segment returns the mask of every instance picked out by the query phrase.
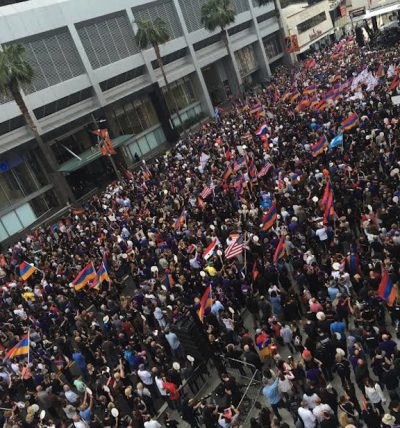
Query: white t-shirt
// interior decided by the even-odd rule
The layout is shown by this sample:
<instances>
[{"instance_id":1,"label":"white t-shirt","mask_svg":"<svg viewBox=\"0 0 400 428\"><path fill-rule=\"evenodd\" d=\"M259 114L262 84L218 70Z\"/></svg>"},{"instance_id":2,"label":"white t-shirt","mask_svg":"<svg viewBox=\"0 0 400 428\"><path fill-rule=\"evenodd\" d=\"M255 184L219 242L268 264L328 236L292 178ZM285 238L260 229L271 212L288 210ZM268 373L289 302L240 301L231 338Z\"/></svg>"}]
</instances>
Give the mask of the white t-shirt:
<instances>
[{"instance_id":1,"label":"white t-shirt","mask_svg":"<svg viewBox=\"0 0 400 428\"><path fill-rule=\"evenodd\" d=\"M147 428L162 428L162 425L157 422L158 421L151 420L150 421L144 422L144 427Z\"/></svg>"},{"instance_id":2,"label":"white t-shirt","mask_svg":"<svg viewBox=\"0 0 400 428\"><path fill-rule=\"evenodd\" d=\"M319 237L320 241L324 241L328 239L328 236L326 232L326 228L324 227L322 228L321 228L316 231L316 235Z\"/></svg>"}]
</instances>

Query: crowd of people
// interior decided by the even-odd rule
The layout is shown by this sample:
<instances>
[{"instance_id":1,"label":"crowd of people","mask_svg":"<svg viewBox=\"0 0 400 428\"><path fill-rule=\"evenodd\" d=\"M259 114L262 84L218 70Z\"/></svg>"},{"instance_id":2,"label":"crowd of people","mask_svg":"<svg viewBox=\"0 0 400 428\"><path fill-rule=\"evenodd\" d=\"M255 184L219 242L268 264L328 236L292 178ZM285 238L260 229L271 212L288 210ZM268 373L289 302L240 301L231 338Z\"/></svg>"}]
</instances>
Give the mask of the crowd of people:
<instances>
[{"instance_id":1,"label":"crowd of people","mask_svg":"<svg viewBox=\"0 0 400 428\"><path fill-rule=\"evenodd\" d=\"M400 300L397 296L400 242L399 108L390 99L399 70L399 46L369 51L347 39L295 66L281 67L266 86L241 98L161 156L136 171L126 171L122 180L114 183L52 227L40 228L5 251L0 257L1 313L0 419L4 427L125 427L142 428L177 427L184 421L192 427L234 427L243 424L240 405L243 380L228 370L233 367L246 377L253 370L261 386L253 417L245 423L253 428L296 426L308 428L400 426L400 355L395 341L400 319ZM193 400L181 387L200 363L188 353L172 327L183 317L195 317L201 312L197 325L208 342L212 361L221 378L218 407L212 399ZM91 262L96 267L103 262L110 279L76 289L72 280ZM344 131L342 143L315 152L315 145L324 134L328 143L343 131L342 122L355 113L357 122ZM29 356L7 358L7 352L28 335ZM32 263L36 272L24 280L19 271L22 262ZM170 410L156 420L157 409L166 401ZM211 285L211 299L202 298ZM328 195L332 204L325 208Z\"/></svg>"}]
</instances>

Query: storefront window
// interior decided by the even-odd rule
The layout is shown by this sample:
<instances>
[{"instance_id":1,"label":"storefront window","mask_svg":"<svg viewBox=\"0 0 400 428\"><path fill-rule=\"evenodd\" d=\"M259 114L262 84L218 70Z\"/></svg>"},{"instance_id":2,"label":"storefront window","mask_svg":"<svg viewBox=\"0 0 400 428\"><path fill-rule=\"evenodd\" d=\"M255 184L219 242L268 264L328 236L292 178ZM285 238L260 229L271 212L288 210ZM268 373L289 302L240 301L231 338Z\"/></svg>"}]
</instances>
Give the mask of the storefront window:
<instances>
[{"instance_id":1,"label":"storefront window","mask_svg":"<svg viewBox=\"0 0 400 428\"><path fill-rule=\"evenodd\" d=\"M301 24L297 25L297 29L299 33L303 33L312 28L323 22L327 19L325 11L302 22Z\"/></svg>"}]
</instances>

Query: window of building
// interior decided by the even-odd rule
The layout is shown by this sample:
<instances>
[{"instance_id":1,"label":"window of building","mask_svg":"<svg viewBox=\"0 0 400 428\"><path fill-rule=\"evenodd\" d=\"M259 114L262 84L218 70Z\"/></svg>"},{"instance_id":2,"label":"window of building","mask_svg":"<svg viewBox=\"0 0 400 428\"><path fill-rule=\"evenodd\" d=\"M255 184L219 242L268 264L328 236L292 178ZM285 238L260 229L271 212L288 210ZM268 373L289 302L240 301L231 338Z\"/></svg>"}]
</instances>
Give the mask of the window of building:
<instances>
[{"instance_id":1,"label":"window of building","mask_svg":"<svg viewBox=\"0 0 400 428\"><path fill-rule=\"evenodd\" d=\"M73 152L78 155L93 146L93 142L90 136L88 129L81 129L76 132L64 138L57 140L55 144L52 147L54 153L57 160L60 165L73 157L73 156L66 148L70 149Z\"/></svg>"},{"instance_id":2,"label":"window of building","mask_svg":"<svg viewBox=\"0 0 400 428\"><path fill-rule=\"evenodd\" d=\"M40 167L35 154L30 152L23 156L16 156L7 160L1 164L0 177L0 210L21 199L28 196L32 193L41 189L47 182L42 171L40 171Z\"/></svg>"},{"instance_id":3,"label":"window of building","mask_svg":"<svg viewBox=\"0 0 400 428\"><path fill-rule=\"evenodd\" d=\"M282 46L280 40L279 34L275 34L273 35L263 39L264 47L268 58L272 58L282 53Z\"/></svg>"},{"instance_id":4,"label":"window of building","mask_svg":"<svg viewBox=\"0 0 400 428\"><path fill-rule=\"evenodd\" d=\"M141 66L118 75L104 81L100 82L100 86L102 90L102 91L106 91L112 88L122 84L130 80L132 80L144 74L145 72L145 67Z\"/></svg>"},{"instance_id":5,"label":"window of building","mask_svg":"<svg viewBox=\"0 0 400 428\"><path fill-rule=\"evenodd\" d=\"M178 50L162 57L162 61L164 66L170 63L186 56L187 52L187 48L183 48L183 49ZM153 69L155 69L159 68L159 64L157 60L153 60L155 61L152 61L152 65Z\"/></svg>"},{"instance_id":6,"label":"window of building","mask_svg":"<svg viewBox=\"0 0 400 428\"><path fill-rule=\"evenodd\" d=\"M323 11L317 15L302 22L301 24L297 25L297 29L299 33L302 33L310 29L323 22L327 19L325 11Z\"/></svg>"},{"instance_id":7,"label":"window of building","mask_svg":"<svg viewBox=\"0 0 400 428\"><path fill-rule=\"evenodd\" d=\"M180 111L181 110L187 107L195 102L196 100L190 76L186 76L170 85L170 92L165 87L163 90L169 111L175 111L177 107Z\"/></svg>"},{"instance_id":8,"label":"window of building","mask_svg":"<svg viewBox=\"0 0 400 428\"><path fill-rule=\"evenodd\" d=\"M251 73L256 70L258 66L254 50L253 45L248 45L234 53L238 64L240 74L242 77L247 75Z\"/></svg>"},{"instance_id":9,"label":"window of building","mask_svg":"<svg viewBox=\"0 0 400 428\"><path fill-rule=\"evenodd\" d=\"M140 52L136 43L131 23L126 13L123 11L105 16L102 16L89 21L81 22L76 25L77 30L87 55L92 67L96 69Z\"/></svg>"},{"instance_id":10,"label":"window of building","mask_svg":"<svg viewBox=\"0 0 400 428\"><path fill-rule=\"evenodd\" d=\"M122 134L139 134L152 127L158 124L159 120L153 105L149 97L146 96L140 99L129 101L122 105L113 108L113 114Z\"/></svg>"},{"instance_id":11,"label":"window of building","mask_svg":"<svg viewBox=\"0 0 400 428\"><path fill-rule=\"evenodd\" d=\"M89 98L93 95L93 91L91 87L82 90L74 93L50 103L40 107L33 110L37 120L55 113L71 106Z\"/></svg>"}]
</instances>

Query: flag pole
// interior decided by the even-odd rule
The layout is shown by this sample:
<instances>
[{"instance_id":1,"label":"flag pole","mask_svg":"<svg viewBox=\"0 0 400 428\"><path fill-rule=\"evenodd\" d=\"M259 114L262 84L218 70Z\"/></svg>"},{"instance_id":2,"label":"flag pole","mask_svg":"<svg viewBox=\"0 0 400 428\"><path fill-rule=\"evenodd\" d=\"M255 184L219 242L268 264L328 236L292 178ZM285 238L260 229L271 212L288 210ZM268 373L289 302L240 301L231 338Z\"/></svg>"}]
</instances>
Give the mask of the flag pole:
<instances>
[{"instance_id":1,"label":"flag pole","mask_svg":"<svg viewBox=\"0 0 400 428\"><path fill-rule=\"evenodd\" d=\"M28 329L28 366L30 363L30 329Z\"/></svg>"},{"instance_id":2,"label":"flag pole","mask_svg":"<svg viewBox=\"0 0 400 428\"><path fill-rule=\"evenodd\" d=\"M246 244L244 247L244 266L245 274L247 277L247 253ZM245 231L244 238L246 242L246 233Z\"/></svg>"}]
</instances>

